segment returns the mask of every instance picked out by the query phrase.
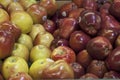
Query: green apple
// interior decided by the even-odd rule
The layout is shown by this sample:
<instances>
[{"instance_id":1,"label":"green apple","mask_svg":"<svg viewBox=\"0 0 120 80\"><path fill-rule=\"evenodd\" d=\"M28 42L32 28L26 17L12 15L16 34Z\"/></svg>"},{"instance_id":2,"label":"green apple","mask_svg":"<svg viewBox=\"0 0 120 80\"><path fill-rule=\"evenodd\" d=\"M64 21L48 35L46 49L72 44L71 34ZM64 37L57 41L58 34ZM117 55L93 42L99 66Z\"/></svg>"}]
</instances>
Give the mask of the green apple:
<instances>
[{"instance_id":1,"label":"green apple","mask_svg":"<svg viewBox=\"0 0 120 80\"><path fill-rule=\"evenodd\" d=\"M25 34L22 33L17 42L23 44L28 47L28 48L30 51L33 46L33 42L32 39L29 35Z\"/></svg>"},{"instance_id":2,"label":"green apple","mask_svg":"<svg viewBox=\"0 0 120 80\"><path fill-rule=\"evenodd\" d=\"M35 0L19 0L18 2L22 5L25 10L27 10L27 8L31 6L33 4L38 2Z\"/></svg>"},{"instance_id":3,"label":"green apple","mask_svg":"<svg viewBox=\"0 0 120 80\"><path fill-rule=\"evenodd\" d=\"M4 80L6 80L13 74L20 72L24 72L28 73L28 69L29 70L27 62L22 58L17 56L11 56L7 58L6 58L3 63L2 70L3 77L6 79Z\"/></svg>"},{"instance_id":4,"label":"green apple","mask_svg":"<svg viewBox=\"0 0 120 80\"><path fill-rule=\"evenodd\" d=\"M42 34L38 33L33 42L34 46L35 45L41 44L47 46L49 49L52 42L54 39L53 35L50 33L46 31L47 32L41 35Z\"/></svg>"},{"instance_id":5,"label":"green apple","mask_svg":"<svg viewBox=\"0 0 120 80\"><path fill-rule=\"evenodd\" d=\"M34 24L30 33L29 34L33 40L34 40L36 36L38 33L42 34L46 32L45 27L44 29L43 25L39 24Z\"/></svg>"},{"instance_id":6,"label":"green apple","mask_svg":"<svg viewBox=\"0 0 120 80\"><path fill-rule=\"evenodd\" d=\"M33 23L33 21L31 17L27 12L23 11L16 11L12 12L10 16L11 20L12 23L16 25L18 26L16 27L19 27L21 29L22 33L29 33L31 31Z\"/></svg>"},{"instance_id":7,"label":"green apple","mask_svg":"<svg viewBox=\"0 0 120 80\"><path fill-rule=\"evenodd\" d=\"M34 46L31 50L30 55L30 61L33 62L39 59L45 58L49 58L51 54L51 52L50 48L49 48L44 45L38 45Z\"/></svg>"},{"instance_id":8,"label":"green apple","mask_svg":"<svg viewBox=\"0 0 120 80\"><path fill-rule=\"evenodd\" d=\"M0 0L0 4L2 4L4 8L8 8L6 7L12 2L14 1L12 0Z\"/></svg>"},{"instance_id":9,"label":"green apple","mask_svg":"<svg viewBox=\"0 0 120 80\"><path fill-rule=\"evenodd\" d=\"M54 62L52 59L48 58L43 58L45 59L39 59L32 63L31 67L30 65L29 73L30 75L33 79L34 80L38 80L42 79L42 75L41 77L42 73L42 71L46 68L53 64Z\"/></svg>"},{"instance_id":10,"label":"green apple","mask_svg":"<svg viewBox=\"0 0 120 80\"><path fill-rule=\"evenodd\" d=\"M27 62L29 59L29 49L24 45L19 43L15 43L14 46L14 48L11 55L14 56L18 56L26 60Z\"/></svg>"},{"instance_id":11,"label":"green apple","mask_svg":"<svg viewBox=\"0 0 120 80\"><path fill-rule=\"evenodd\" d=\"M24 11L24 10L22 6L19 2L12 2L8 5L7 10L9 14L13 12L14 11L19 10Z\"/></svg>"},{"instance_id":12,"label":"green apple","mask_svg":"<svg viewBox=\"0 0 120 80\"><path fill-rule=\"evenodd\" d=\"M9 21L10 18L8 14L4 9L0 8L0 23L7 21Z\"/></svg>"}]
</instances>

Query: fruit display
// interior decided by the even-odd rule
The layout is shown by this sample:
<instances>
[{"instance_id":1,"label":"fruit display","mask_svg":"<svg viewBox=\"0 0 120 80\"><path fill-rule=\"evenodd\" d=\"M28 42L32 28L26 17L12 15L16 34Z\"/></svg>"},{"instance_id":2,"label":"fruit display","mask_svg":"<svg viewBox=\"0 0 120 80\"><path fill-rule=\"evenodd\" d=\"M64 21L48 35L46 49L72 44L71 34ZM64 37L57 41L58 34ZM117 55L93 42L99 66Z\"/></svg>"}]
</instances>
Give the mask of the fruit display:
<instances>
[{"instance_id":1,"label":"fruit display","mask_svg":"<svg viewBox=\"0 0 120 80\"><path fill-rule=\"evenodd\" d=\"M0 80L39 80L60 79L120 79L120 14L120 0L0 0Z\"/></svg>"}]
</instances>

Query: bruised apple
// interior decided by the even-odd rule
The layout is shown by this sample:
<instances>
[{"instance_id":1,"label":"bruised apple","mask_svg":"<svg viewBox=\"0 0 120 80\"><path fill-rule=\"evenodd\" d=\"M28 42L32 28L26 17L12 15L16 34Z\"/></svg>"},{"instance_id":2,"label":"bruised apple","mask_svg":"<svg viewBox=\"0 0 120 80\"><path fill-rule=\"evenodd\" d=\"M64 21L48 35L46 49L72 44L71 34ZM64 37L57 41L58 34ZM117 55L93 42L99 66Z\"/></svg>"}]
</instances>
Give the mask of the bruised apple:
<instances>
[{"instance_id":1,"label":"bruised apple","mask_svg":"<svg viewBox=\"0 0 120 80\"><path fill-rule=\"evenodd\" d=\"M7 80L33 80L29 74L24 72L20 72L16 73L10 76L11 77Z\"/></svg>"},{"instance_id":2,"label":"bruised apple","mask_svg":"<svg viewBox=\"0 0 120 80\"><path fill-rule=\"evenodd\" d=\"M45 59L39 59L32 63L29 69L29 72L30 76L34 79L32 80L37 80L42 79L42 74L43 70L53 64L54 64L54 61L52 59L48 58L43 58Z\"/></svg>"},{"instance_id":3,"label":"bruised apple","mask_svg":"<svg viewBox=\"0 0 120 80\"><path fill-rule=\"evenodd\" d=\"M12 12L10 16L11 20L11 22L21 29L22 33L29 33L31 31L33 23L33 21L31 17L27 12L23 11L16 11Z\"/></svg>"},{"instance_id":4,"label":"bruised apple","mask_svg":"<svg viewBox=\"0 0 120 80\"><path fill-rule=\"evenodd\" d=\"M19 72L23 72L28 73L28 64L27 63L23 58L15 56L11 56L7 58L6 58L3 63L2 70L3 77L7 80L11 75Z\"/></svg>"},{"instance_id":5,"label":"bruised apple","mask_svg":"<svg viewBox=\"0 0 120 80\"><path fill-rule=\"evenodd\" d=\"M33 41L33 45L37 45L41 44L46 46L49 47L50 47L51 44L54 39L53 35L51 33L47 32L46 32L42 34L40 33L38 33Z\"/></svg>"},{"instance_id":6,"label":"bruised apple","mask_svg":"<svg viewBox=\"0 0 120 80\"><path fill-rule=\"evenodd\" d=\"M56 61L51 65L43 70L42 74L42 78L45 79L74 79L74 73L72 67L64 60L59 60L57 61Z\"/></svg>"},{"instance_id":7,"label":"bruised apple","mask_svg":"<svg viewBox=\"0 0 120 80\"><path fill-rule=\"evenodd\" d=\"M38 33L42 34L46 32L46 31L43 25L39 24L34 24L29 34L33 41Z\"/></svg>"},{"instance_id":8,"label":"bruised apple","mask_svg":"<svg viewBox=\"0 0 120 80\"><path fill-rule=\"evenodd\" d=\"M76 61L76 56L74 51L70 48L66 46L60 46L56 48L52 51L51 55L51 59L55 60L56 61L61 59L67 61L65 62L71 63Z\"/></svg>"}]
</instances>

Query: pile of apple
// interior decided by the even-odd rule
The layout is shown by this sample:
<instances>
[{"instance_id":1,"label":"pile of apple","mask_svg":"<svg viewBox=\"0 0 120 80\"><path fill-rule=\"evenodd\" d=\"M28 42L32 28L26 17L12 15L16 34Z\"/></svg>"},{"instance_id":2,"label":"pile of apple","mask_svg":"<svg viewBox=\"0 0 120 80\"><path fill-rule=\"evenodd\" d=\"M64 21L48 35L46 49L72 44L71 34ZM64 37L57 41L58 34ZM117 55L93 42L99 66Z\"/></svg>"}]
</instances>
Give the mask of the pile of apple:
<instances>
[{"instance_id":1,"label":"pile of apple","mask_svg":"<svg viewBox=\"0 0 120 80\"><path fill-rule=\"evenodd\" d=\"M42 80L51 79L108 79L120 79L120 0L73 0L69 2L65 3L59 7L58 6L57 1L53 0L42 0L38 1L34 0L0 0L0 80L37 80L44 79Z\"/></svg>"}]
</instances>

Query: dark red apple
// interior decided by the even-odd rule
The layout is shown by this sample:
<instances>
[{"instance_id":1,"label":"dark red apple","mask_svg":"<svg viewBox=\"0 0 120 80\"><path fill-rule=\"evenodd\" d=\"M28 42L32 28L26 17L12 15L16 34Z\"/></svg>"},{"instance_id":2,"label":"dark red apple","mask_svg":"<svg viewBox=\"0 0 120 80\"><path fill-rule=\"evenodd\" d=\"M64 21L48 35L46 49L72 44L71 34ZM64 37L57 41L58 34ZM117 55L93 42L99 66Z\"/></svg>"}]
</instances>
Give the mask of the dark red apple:
<instances>
[{"instance_id":1,"label":"dark red apple","mask_svg":"<svg viewBox=\"0 0 120 80\"><path fill-rule=\"evenodd\" d=\"M86 69L91 62L92 61L92 57L88 54L87 50L83 50L79 52L76 56L76 62L78 62L80 64Z\"/></svg>"},{"instance_id":2,"label":"dark red apple","mask_svg":"<svg viewBox=\"0 0 120 80\"><path fill-rule=\"evenodd\" d=\"M74 31L71 35L69 40L69 44L72 49L77 52L79 52L87 47L86 46L86 45L90 39L90 38L87 34L82 31Z\"/></svg>"},{"instance_id":3,"label":"dark red apple","mask_svg":"<svg viewBox=\"0 0 120 80\"><path fill-rule=\"evenodd\" d=\"M60 19L59 24L59 33L60 37L65 39L69 39L70 36L72 32L76 30L77 26L76 27L77 21L73 18L63 18L65 19Z\"/></svg>"},{"instance_id":4,"label":"dark red apple","mask_svg":"<svg viewBox=\"0 0 120 80\"><path fill-rule=\"evenodd\" d=\"M120 71L120 53L119 55L120 51L120 46L117 47L110 53L105 62L106 62L108 69L118 71Z\"/></svg>"},{"instance_id":5,"label":"dark red apple","mask_svg":"<svg viewBox=\"0 0 120 80\"><path fill-rule=\"evenodd\" d=\"M93 60L88 67L87 70L88 73L91 73L99 77L99 78L103 78L102 77L105 75L103 74L107 72L107 68L104 61L97 60Z\"/></svg>"},{"instance_id":6,"label":"dark red apple","mask_svg":"<svg viewBox=\"0 0 120 80\"><path fill-rule=\"evenodd\" d=\"M2 76L0 72L0 80L4 80L3 76Z\"/></svg>"},{"instance_id":7,"label":"dark red apple","mask_svg":"<svg viewBox=\"0 0 120 80\"><path fill-rule=\"evenodd\" d=\"M38 23L43 24L44 22L47 18L47 13L46 9L41 6L40 5L36 3L37 4L32 4L29 8L28 6L27 12L29 13L32 18L34 23L37 24Z\"/></svg>"},{"instance_id":8,"label":"dark red apple","mask_svg":"<svg viewBox=\"0 0 120 80\"><path fill-rule=\"evenodd\" d=\"M102 60L106 58L110 53L111 52L113 47L112 46L109 40L106 38L102 36L98 36L93 38L88 42L86 49L87 49L87 51L92 58Z\"/></svg>"},{"instance_id":9,"label":"dark red apple","mask_svg":"<svg viewBox=\"0 0 120 80\"><path fill-rule=\"evenodd\" d=\"M86 73L86 74L80 77L80 79L99 79L97 76L91 73Z\"/></svg>"},{"instance_id":10,"label":"dark red apple","mask_svg":"<svg viewBox=\"0 0 120 80\"><path fill-rule=\"evenodd\" d=\"M52 20L48 19L43 23L43 25L46 31L50 32L52 35L57 28L56 25Z\"/></svg>"},{"instance_id":11,"label":"dark red apple","mask_svg":"<svg viewBox=\"0 0 120 80\"><path fill-rule=\"evenodd\" d=\"M80 28L88 34L92 36L95 36L100 29L101 27L101 17L99 13L95 11L87 10L85 10L81 13L79 23Z\"/></svg>"},{"instance_id":12,"label":"dark red apple","mask_svg":"<svg viewBox=\"0 0 120 80\"><path fill-rule=\"evenodd\" d=\"M68 63L72 63L76 61L76 56L74 51L70 48L66 46L59 46L53 50L51 54L51 60L52 58L55 62L56 61L61 59L64 60Z\"/></svg>"},{"instance_id":13,"label":"dark red apple","mask_svg":"<svg viewBox=\"0 0 120 80\"><path fill-rule=\"evenodd\" d=\"M61 39L57 38L59 39L55 38L52 42L50 47L51 49L52 50L53 50L59 46L69 46L69 44L68 40L60 38Z\"/></svg>"},{"instance_id":14,"label":"dark red apple","mask_svg":"<svg viewBox=\"0 0 120 80\"><path fill-rule=\"evenodd\" d=\"M84 6L82 7L88 10L97 10L97 5L95 0L83 0L82 5Z\"/></svg>"},{"instance_id":15,"label":"dark red apple","mask_svg":"<svg viewBox=\"0 0 120 80\"><path fill-rule=\"evenodd\" d=\"M104 75L103 79L120 79L120 74L118 72L114 71L108 71L110 72L106 72Z\"/></svg>"},{"instance_id":16,"label":"dark red apple","mask_svg":"<svg viewBox=\"0 0 120 80\"><path fill-rule=\"evenodd\" d=\"M68 17L69 12L73 10L78 8L76 4L73 2L68 2L70 3L65 3L65 4L61 6L59 11L60 13L60 17L63 18Z\"/></svg>"},{"instance_id":17,"label":"dark red apple","mask_svg":"<svg viewBox=\"0 0 120 80\"><path fill-rule=\"evenodd\" d=\"M81 66L82 65L76 62L69 64L71 65L74 72L74 78L77 79L79 78L85 74L85 69Z\"/></svg>"}]
</instances>

